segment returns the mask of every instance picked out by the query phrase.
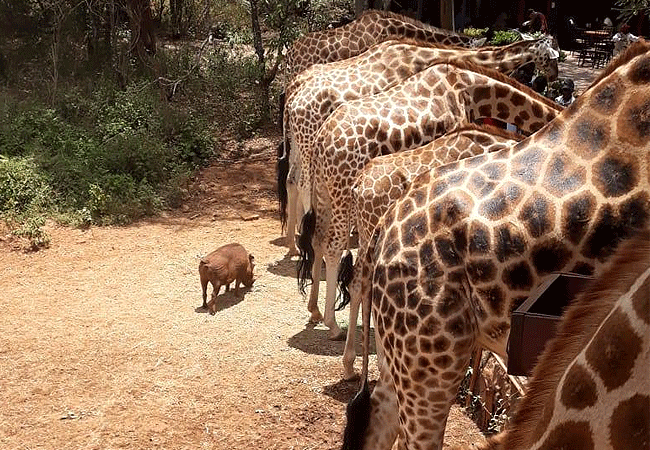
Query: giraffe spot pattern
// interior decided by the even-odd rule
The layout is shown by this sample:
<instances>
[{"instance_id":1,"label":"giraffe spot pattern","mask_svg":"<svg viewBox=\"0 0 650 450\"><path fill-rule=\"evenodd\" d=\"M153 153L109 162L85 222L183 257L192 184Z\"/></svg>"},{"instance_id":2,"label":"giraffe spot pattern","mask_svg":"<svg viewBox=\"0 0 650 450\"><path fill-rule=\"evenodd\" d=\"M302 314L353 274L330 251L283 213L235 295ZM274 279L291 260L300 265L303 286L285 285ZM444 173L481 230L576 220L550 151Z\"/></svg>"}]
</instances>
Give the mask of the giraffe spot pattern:
<instances>
[{"instance_id":1,"label":"giraffe spot pattern","mask_svg":"<svg viewBox=\"0 0 650 450\"><path fill-rule=\"evenodd\" d=\"M503 262L513 257L522 255L525 250L525 239L517 228L510 224L506 224L499 226L495 229L495 251L498 261Z\"/></svg>"},{"instance_id":2,"label":"giraffe spot pattern","mask_svg":"<svg viewBox=\"0 0 650 450\"><path fill-rule=\"evenodd\" d=\"M562 222L565 234L571 243L578 244L587 231L591 218L595 212L596 198L589 192L584 192L570 199L564 204L562 216Z\"/></svg>"},{"instance_id":3,"label":"giraffe spot pattern","mask_svg":"<svg viewBox=\"0 0 650 450\"><path fill-rule=\"evenodd\" d=\"M538 238L549 232L553 228L555 217L553 205L548 203L547 199L540 195L535 195L526 202L522 208L519 218L524 224L526 228L532 237Z\"/></svg>"},{"instance_id":4,"label":"giraffe spot pattern","mask_svg":"<svg viewBox=\"0 0 650 450\"><path fill-rule=\"evenodd\" d=\"M620 403L613 411L609 426L610 436L610 441L614 450L645 449L650 448L650 397L646 395L637 394L629 399Z\"/></svg>"},{"instance_id":5,"label":"giraffe spot pattern","mask_svg":"<svg viewBox=\"0 0 650 450\"><path fill-rule=\"evenodd\" d=\"M627 316L617 308L605 321L586 349L585 356L587 361L602 381L606 389L610 391L623 385L629 378L636 359L642 350L642 340L631 325Z\"/></svg>"},{"instance_id":6,"label":"giraffe spot pattern","mask_svg":"<svg viewBox=\"0 0 650 450\"><path fill-rule=\"evenodd\" d=\"M588 258L595 258L602 259L612 254L620 242L633 234L635 230L648 223L650 204L647 193L639 193L621 204L618 208L608 204L602 206L596 217L596 224L586 238L581 253Z\"/></svg>"},{"instance_id":7,"label":"giraffe spot pattern","mask_svg":"<svg viewBox=\"0 0 650 450\"><path fill-rule=\"evenodd\" d=\"M464 298L458 290L450 287L444 286L443 291L442 298L439 299L436 309L437 314L444 319L447 318L461 310L464 305Z\"/></svg>"},{"instance_id":8,"label":"giraffe spot pattern","mask_svg":"<svg viewBox=\"0 0 650 450\"><path fill-rule=\"evenodd\" d=\"M497 183L492 181L488 181L482 174L478 173L474 173L470 178L469 187L471 192L478 197L486 197L491 194L497 185Z\"/></svg>"},{"instance_id":9,"label":"giraffe spot pattern","mask_svg":"<svg viewBox=\"0 0 650 450\"><path fill-rule=\"evenodd\" d=\"M574 191L583 186L586 182L586 170L583 166L571 161L571 155L564 153L553 156L550 162L546 173L544 177L544 186L550 193L558 197L561 197Z\"/></svg>"},{"instance_id":10,"label":"giraffe spot pattern","mask_svg":"<svg viewBox=\"0 0 650 450\"><path fill-rule=\"evenodd\" d=\"M555 237L544 242L535 245L532 249L531 253L533 265L539 275L547 274L562 269L569 261L574 253L560 240Z\"/></svg>"},{"instance_id":11,"label":"giraffe spot pattern","mask_svg":"<svg viewBox=\"0 0 650 450\"><path fill-rule=\"evenodd\" d=\"M446 351L450 348L451 344L451 342L447 337L443 336L439 336L434 339L433 344L433 348L437 353L441 353Z\"/></svg>"},{"instance_id":12,"label":"giraffe spot pattern","mask_svg":"<svg viewBox=\"0 0 650 450\"><path fill-rule=\"evenodd\" d=\"M569 131L569 143L573 151L578 155L587 160L591 159L600 152L609 140L609 125L587 115L585 119L578 119Z\"/></svg>"},{"instance_id":13,"label":"giraffe spot pattern","mask_svg":"<svg viewBox=\"0 0 650 450\"><path fill-rule=\"evenodd\" d=\"M441 225L452 226L469 215L473 206L473 201L467 194L461 191L457 191L449 193L434 204L430 212L430 229L436 229Z\"/></svg>"},{"instance_id":14,"label":"giraffe spot pattern","mask_svg":"<svg viewBox=\"0 0 650 450\"><path fill-rule=\"evenodd\" d=\"M530 267L525 261L520 261L505 268L502 275L502 280L506 286L512 290L526 290L532 288L533 279Z\"/></svg>"},{"instance_id":15,"label":"giraffe spot pattern","mask_svg":"<svg viewBox=\"0 0 650 450\"><path fill-rule=\"evenodd\" d=\"M426 213L421 211L406 219L402 225L402 242L405 247L414 247L421 239L425 237L428 229L427 226L427 220Z\"/></svg>"},{"instance_id":16,"label":"giraffe spot pattern","mask_svg":"<svg viewBox=\"0 0 650 450\"><path fill-rule=\"evenodd\" d=\"M468 275L471 281L475 283L485 283L493 280L496 276L497 271L496 267L491 259L483 259L485 260L471 261L467 263L466 268Z\"/></svg>"},{"instance_id":17,"label":"giraffe spot pattern","mask_svg":"<svg viewBox=\"0 0 650 450\"><path fill-rule=\"evenodd\" d=\"M618 157L612 156L605 157L594 166L594 184L601 192L606 197L617 197L625 194L636 186L638 179L638 170L632 159L623 160L624 154Z\"/></svg>"},{"instance_id":18,"label":"giraffe spot pattern","mask_svg":"<svg viewBox=\"0 0 650 450\"><path fill-rule=\"evenodd\" d=\"M560 399L567 408L579 410L595 405L597 400L597 387L595 382L587 370L581 364L574 363L567 372L562 387Z\"/></svg>"},{"instance_id":19,"label":"giraffe spot pattern","mask_svg":"<svg viewBox=\"0 0 650 450\"><path fill-rule=\"evenodd\" d=\"M551 430L546 438L539 448L539 450L557 450L561 449L582 450L594 450L594 444L592 435L592 431L588 422L567 421L558 425Z\"/></svg>"},{"instance_id":20,"label":"giraffe spot pattern","mask_svg":"<svg viewBox=\"0 0 650 450\"><path fill-rule=\"evenodd\" d=\"M633 83L638 84L642 84L650 82L650 58L646 57L638 60L630 70L630 79Z\"/></svg>"},{"instance_id":21,"label":"giraffe spot pattern","mask_svg":"<svg viewBox=\"0 0 650 450\"><path fill-rule=\"evenodd\" d=\"M515 179L523 182L529 185L535 184L539 176L544 159L544 151L537 147L532 147L518 153L512 160L512 174Z\"/></svg>"},{"instance_id":22,"label":"giraffe spot pattern","mask_svg":"<svg viewBox=\"0 0 650 450\"><path fill-rule=\"evenodd\" d=\"M608 116L613 114L621 100L622 102L622 93L623 87L621 79L616 75L612 80L605 83L600 86L596 86L591 102L591 106L595 112Z\"/></svg>"},{"instance_id":23,"label":"giraffe spot pattern","mask_svg":"<svg viewBox=\"0 0 650 450\"><path fill-rule=\"evenodd\" d=\"M497 181L501 180L504 176L506 172L506 168L505 164L501 163L489 163L482 166L481 169L489 179L493 181Z\"/></svg>"},{"instance_id":24,"label":"giraffe spot pattern","mask_svg":"<svg viewBox=\"0 0 650 450\"><path fill-rule=\"evenodd\" d=\"M646 98L633 98L628 102L630 105L627 110L623 111L618 119L617 128L620 140L626 141L638 146L645 145L650 138L650 100Z\"/></svg>"},{"instance_id":25,"label":"giraffe spot pattern","mask_svg":"<svg viewBox=\"0 0 650 450\"><path fill-rule=\"evenodd\" d=\"M594 274L595 269L594 266L584 261L580 261L575 264L575 266L569 271L578 274L585 275L589 276Z\"/></svg>"},{"instance_id":26,"label":"giraffe spot pattern","mask_svg":"<svg viewBox=\"0 0 650 450\"><path fill-rule=\"evenodd\" d=\"M490 238L490 233L487 227L479 223L472 223L470 231L469 246L469 251L471 255L482 255L487 254L491 251Z\"/></svg>"},{"instance_id":27,"label":"giraffe spot pattern","mask_svg":"<svg viewBox=\"0 0 650 450\"><path fill-rule=\"evenodd\" d=\"M446 238L442 237L435 237L434 241L437 253L442 263L448 267L454 267L460 265L462 261L461 257L456 250L454 243L451 239Z\"/></svg>"},{"instance_id":28,"label":"giraffe spot pattern","mask_svg":"<svg viewBox=\"0 0 650 450\"><path fill-rule=\"evenodd\" d=\"M494 315L498 316L502 316L504 312L504 307L505 297L503 291L499 285L495 284L487 288L483 288L477 289L477 294L480 299L487 304L488 308Z\"/></svg>"},{"instance_id":29,"label":"giraffe spot pattern","mask_svg":"<svg viewBox=\"0 0 650 450\"><path fill-rule=\"evenodd\" d=\"M464 318L466 317L458 316L450 320L446 321L445 326L445 330L455 338L460 338L466 336L472 332L472 328L469 322Z\"/></svg>"}]
</instances>

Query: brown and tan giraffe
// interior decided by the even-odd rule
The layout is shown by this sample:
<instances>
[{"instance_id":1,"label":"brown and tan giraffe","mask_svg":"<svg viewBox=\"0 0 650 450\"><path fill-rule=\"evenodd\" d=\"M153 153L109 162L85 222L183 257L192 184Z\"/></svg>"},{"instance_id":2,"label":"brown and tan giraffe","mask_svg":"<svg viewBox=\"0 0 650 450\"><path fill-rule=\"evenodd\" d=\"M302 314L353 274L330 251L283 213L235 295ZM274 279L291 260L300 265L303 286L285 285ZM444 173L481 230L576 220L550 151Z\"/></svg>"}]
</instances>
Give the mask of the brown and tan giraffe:
<instances>
[{"instance_id":1,"label":"brown and tan giraffe","mask_svg":"<svg viewBox=\"0 0 650 450\"><path fill-rule=\"evenodd\" d=\"M294 237L299 194L302 198L303 207L308 201L311 178L311 162L314 138L319 128L332 111L342 103L384 91L425 68L437 59L451 59L470 62L506 73L510 73L520 66L532 62L539 71L545 73L550 80L555 79L558 73L557 57L552 36L535 40L521 41L502 47L486 47L477 50L428 44L424 42L406 39L386 41L353 58L328 64L315 65L302 72L287 86L284 119L289 166L284 165L285 171L278 179L278 191L280 195L280 207L282 224L287 226L287 243L290 254L297 254Z\"/></svg>"},{"instance_id":2,"label":"brown and tan giraffe","mask_svg":"<svg viewBox=\"0 0 650 450\"><path fill-rule=\"evenodd\" d=\"M444 61L433 65L387 91L340 105L324 122L315 138L314 176L312 188L313 207L305 208L308 212L303 218L300 239L299 281L303 288L312 272L319 275L323 257L326 263L326 299L324 323L330 330L330 337L334 339L342 338L343 334L334 317L337 272L341 255L347 247L351 226L351 186L358 172L374 157L418 147L455 128L468 124L481 117L494 117L516 125L526 133L534 132L554 118L562 107L499 72L460 61ZM321 318L317 304L319 277L313 277L308 307L314 321Z\"/></svg>"},{"instance_id":3,"label":"brown and tan giraffe","mask_svg":"<svg viewBox=\"0 0 650 450\"><path fill-rule=\"evenodd\" d=\"M621 246L609 269L567 308L558 327L557 335L547 346L540 358L527 385L527 391L505 431L480 446L481 450L515 450L564 449L595 450L650 449L650 325L650 232L646 230Z\"/></svg>"},{"instance_id":4,"label":"brown and tan giraffe","mask_svg":"<svg viewBox=\"0 0 650 450\"><path fill-rule=\"evenodd\" d=\"M524 136L492 126L470 124L438 138L422 147L397 153L377 157L368 162L356 179L352 188L353 205L356 212L356 229L358 233L358 255L365 254L372 231L391 203L399 199L414 177L435 167L484 153L497 151L522 140ZM345 347L343 354L344 379L351 379L355 377L353 366L355 357L356 323L361 300L360 295L362 278L360 273L354 273L354 269L359 269L359 264L353 268L351 254L345 257L339 273L339 285L342 295L342 300L337 309L342 309L350 301L349 320Z\"/></svg>"},{"instance_id":5,"label":"brown and tan giraffe","mask_svg":"<svg viewBox=\"0 0 650 450\"><path fill-rule=\"evenodd\" d=\"M365 441L365 448L388 448L400 431L401 446L409 450L440 449L447 416L473 349L479 345L504 357L510 326L510 313L550 272L563 271L599 275L620 244L650 224L650 45L641 41L612 63L583 95L546 127L520 143L500 151L473 157L426 172L415 179L402 197L389 208L376 227L361 271L363 277L371 280L368 295L363 291L364 320L371 303L377 339L383 352L382 378L370 397L366 379L356 401L350 405L346 441L356 448Z\"/></svg>"},{"instance_id":6,"label":"brown and tan giraffe","mask_svg":"<svg viewBox=\"0 0 650 450\"><path fill-rule=\"evenodd\" d=\"M409 38L452 46L477 47L486 40L478 40L465 35L455 33L448 30L437 28L408 17L391 12L375 10L367 10L359 17L346 25L332 29L312 32L298 39L289 49L285 57L285 71L288 82L295 75L315 64L322 64L346 59L362 53L377 43L393 38Z\"/></svg>"}]
</instances>

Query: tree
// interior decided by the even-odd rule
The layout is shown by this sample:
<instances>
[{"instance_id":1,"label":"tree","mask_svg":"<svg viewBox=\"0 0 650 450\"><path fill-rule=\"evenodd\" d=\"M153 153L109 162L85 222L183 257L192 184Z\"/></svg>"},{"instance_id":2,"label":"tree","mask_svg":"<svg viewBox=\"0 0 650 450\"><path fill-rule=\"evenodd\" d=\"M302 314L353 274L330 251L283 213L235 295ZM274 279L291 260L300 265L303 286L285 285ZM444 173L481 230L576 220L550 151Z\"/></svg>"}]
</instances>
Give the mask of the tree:
<instances>
[{"instance_id":1,"label":"tree","mask_svg":"<svg viewBox=\"0 0 650 450\"><path fill-rule=\"evenodd\" d=\"M250 0L250 12L254 46L258 61L259 75L259 93L264 119L268 119L270 114L270 107L269 102L271 85L277 75L281 63L283 50L289 46L301 32L297 23L299 15L307 9L309 3L302 0ZM270 39L267 44L268 52L265 47L262 34L262 24L274 31L275 37ZM259 17L264 17L263 23Z\"/></svg>"},{"instance_id":2,"label":"tree","mask_svg":"<svg viewBox=\"0 0 650 450\"><path fill-rule=\"evenodd\" d=\"M615 4L616 4L617 8L613 8L620 12L619 17L621 20L627 21L638 14L650 15L650 0L617 0Z\"/></svg>"}]
</instances>

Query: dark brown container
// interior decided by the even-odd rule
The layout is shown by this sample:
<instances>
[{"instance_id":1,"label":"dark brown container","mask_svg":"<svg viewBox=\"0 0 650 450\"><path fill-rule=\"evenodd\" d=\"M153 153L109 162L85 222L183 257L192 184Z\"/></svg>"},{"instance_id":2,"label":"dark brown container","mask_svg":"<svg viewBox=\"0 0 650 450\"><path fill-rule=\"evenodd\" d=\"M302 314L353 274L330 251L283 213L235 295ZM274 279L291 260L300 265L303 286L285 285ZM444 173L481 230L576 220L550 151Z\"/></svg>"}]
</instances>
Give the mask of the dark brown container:
<instances>
[{"instance_id":1,"label":"dark brown container","mask_svg":"<svg viewBox=\"0 0 650 450\"><path fill-rule=\"evenodd\" d=\"M509 375L527 376L531 373L548 340L554 337L556 329L564 309L581 291L585 289L592 278L587 276L570 273L556 273L551 275L533 290L527 300L512 313L511 326L507 350L508 356L508 371Z\"/></svg>"}]
</instances>

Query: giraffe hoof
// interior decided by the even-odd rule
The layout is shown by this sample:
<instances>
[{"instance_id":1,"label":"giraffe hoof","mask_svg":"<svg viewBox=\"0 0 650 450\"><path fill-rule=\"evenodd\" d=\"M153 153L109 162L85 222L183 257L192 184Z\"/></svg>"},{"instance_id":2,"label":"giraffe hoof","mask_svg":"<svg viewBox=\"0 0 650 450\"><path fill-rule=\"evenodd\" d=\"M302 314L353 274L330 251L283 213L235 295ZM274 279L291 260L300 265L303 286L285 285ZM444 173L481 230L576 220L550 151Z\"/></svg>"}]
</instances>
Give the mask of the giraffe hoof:
<instances>
[{"instance_id":1,"label":"giraffe hoof","mask_svg":"<svg viewBox=\"0 0 650 450\"><path fill-rule=\"evenodd\" d=\"M317 324L323 321L323 317L321 313L317 311L317 312L312 313L310 319L309 318L309 323L313 324Z\"/></svg>"},{"instance_id":2,"label":"giraffe hoof","mask_svg":"<svg viewBox=\"0 0 650 450\"><path fill-rule=\"evenodd\" d=\"M358 381L360 378L360 374L354 371L351 373L347 373L342 376L343 380L349 382Z\"/></svg>"},{"instance_id":3,"label":"giraffe hoof","mask_svg":"<svg viewBox=\"0 0 650 450\"><path fill-rule=\"evenodd\" d=\"M295 249L289 249L286 255L286 256L291 257L295 256L299 256L299 254L300 254L298 250L294 248Z\"/></svg>"},{"instance_id":4,"label":"giraffe hoof","mask_svg":"<svg viewBox=\"0 0 650 450\"><path fill-rule=\"evenodd\" d=\"M342 330L338 330L338 331L334 333L330 333L329 339L333 341L344 341L346 338L346 332L345 334Z\"/></svg>"}]
</instances>

